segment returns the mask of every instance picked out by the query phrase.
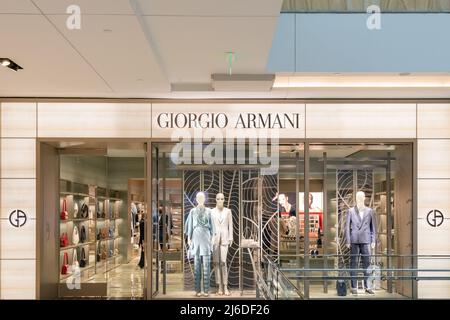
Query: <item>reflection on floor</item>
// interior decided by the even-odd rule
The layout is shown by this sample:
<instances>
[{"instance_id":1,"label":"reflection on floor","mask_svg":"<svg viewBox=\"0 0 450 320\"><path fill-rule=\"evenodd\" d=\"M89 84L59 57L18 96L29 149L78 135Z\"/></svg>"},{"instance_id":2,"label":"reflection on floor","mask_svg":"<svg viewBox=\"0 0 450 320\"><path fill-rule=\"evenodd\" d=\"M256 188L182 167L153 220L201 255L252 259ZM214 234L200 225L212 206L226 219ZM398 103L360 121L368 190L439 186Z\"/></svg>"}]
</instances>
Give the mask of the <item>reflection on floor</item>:
<instances>
[{"instance_id":1,"label":"reflection on floor","mask_svg":"<svg viewBox=\"0 0 450 320\"><path fill-rule=\"evenodd\" d=\"M121 265L111 271L107 274L108 292L108 299L142 299L144 290L144 269L139 268L137 265L139 260L139 256L130 261L130 263Z\"/></svg>"},{"instance_id":2,"label":"reflection on floor","mask_svg":"<svg viewBox=\"0 0 450 320\"><path fill-rule=\"evenodd\" d=\"M232 300L241 299L255 299L257 293L253 290L244 291L242 296L238 289L230 289L231 296L226 296L222 295L222 296L216 294L217 289L215 287L211 287L210 294L206 297L197 297L192 289L188 291L184 290L183 281L183 273L167 273L166 282L166 294L163 294L163 277L161 272L159 278L159 292L155 298L158 299L167 299L171 300L184 299L196 299L200 300L211 299L220 299L227 300L234 299Z\"/></svg>"},{"instance_id":3,"label":"reflection on floor","mask_svg":"<svg viewBox=\"0 0 450 320\"><path fill-rule=\"evenodd\" d=\"M374 290L374 295L367 294L364 289L358 289L358 295L352 295L349 290L346 296L338 296L335 287L328 287L328 293L324 293L323 286L321 285L310 285L310 299L408 299L400 294L394 293L390 293L383 289Z\"/></svg>"}]
</instances>

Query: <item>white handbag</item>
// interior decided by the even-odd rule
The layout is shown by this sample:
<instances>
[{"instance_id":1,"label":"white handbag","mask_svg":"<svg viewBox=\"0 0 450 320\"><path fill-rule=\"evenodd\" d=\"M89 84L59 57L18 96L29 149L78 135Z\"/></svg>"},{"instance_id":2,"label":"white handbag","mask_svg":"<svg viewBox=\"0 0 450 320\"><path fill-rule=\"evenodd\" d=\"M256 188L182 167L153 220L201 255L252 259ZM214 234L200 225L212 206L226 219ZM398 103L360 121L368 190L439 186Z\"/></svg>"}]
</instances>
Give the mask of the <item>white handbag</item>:
<instances>
[{"instance_id":1,"label":"white handbag","mask_svg":"<svg viewBox=\"0 0 450 320\"><path fill-rule=\"evenodd\" d=\"M75 201L74 206L74 211L73 215L74 219L76 219L78 215L79 207L78 209L78 205Z\"/></svg>"},{"instance_id":2,"label":"white handbag","mask_svg":"<svg viewBox=\"0 0 450 320\"><path fill-rule=\"evenodd\" d=\"M77 250L78 249L74 248L72 258L72 267L74 268L80 265L79 264L77 257Z\"/></svg>"},{"instance_id":3,"label":"white handbag","mask_svg":"<svg viewBox=\"0 0 450 320\"><path fill-rule=\"evenodd\" d=\"M79 231L77 227L78 226L74 226L73 231L72 238L72 242L75 246L76 245L78 244L80 240L79 235Z\"/></svg>"}]
</instances>

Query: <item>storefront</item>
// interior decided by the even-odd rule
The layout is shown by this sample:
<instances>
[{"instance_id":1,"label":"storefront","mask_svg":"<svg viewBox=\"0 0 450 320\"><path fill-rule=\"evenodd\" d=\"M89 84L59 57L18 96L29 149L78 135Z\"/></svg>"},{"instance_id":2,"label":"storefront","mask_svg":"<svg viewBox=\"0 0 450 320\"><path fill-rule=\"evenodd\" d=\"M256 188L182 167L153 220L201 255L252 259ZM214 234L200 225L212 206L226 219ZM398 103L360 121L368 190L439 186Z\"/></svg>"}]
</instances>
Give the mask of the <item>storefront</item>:
<instances>
[{"instance_id":1,"label":"storefront","mask_svg":"<svg viewBox=\"0 0 450 320\"><path fill-rule=\"evenodd\" d=\"M378 281L374 297L385 299L450 298L450 282L443 280L413 280L412 275L448 276L448 272L432 271L450 269L450 243L448 222L450 185L450 103L419 101L325 101L245 101L197 102L135 101L28 101L1 101L1 192L0 275L1 299L38 299L74 296L111 296L114 271L139 258L142 247L147 263L136 279L141 296L147 298L191 298L195 296L195 259L188 259L188 215L198 204L197 193L204 192L206 208L216 208L221 194L230 213L229 234L225 256L226 274L216 271L222 264L211 258L211 294L220 289L217 277L226 279L226 287L232 297L257 297L257 272L267 258L273 257L303 298L337 298L335 283L336 272L356 263L349 257L354 247L348 247L347 212L356 205L358 191L364 191L363 204L372 210L373 221L365 217L373 231L370 264L391 273ZM76 288L77 282L70 282L71 272L62 272L63 267L72 263L75 253L78 262L85 260L78 273L82 290ZM364 285L358 281L355 286L363 290L357 295L365 299ZM73 239L82 230L84 239Z\"/></svg>"}]
</instances>

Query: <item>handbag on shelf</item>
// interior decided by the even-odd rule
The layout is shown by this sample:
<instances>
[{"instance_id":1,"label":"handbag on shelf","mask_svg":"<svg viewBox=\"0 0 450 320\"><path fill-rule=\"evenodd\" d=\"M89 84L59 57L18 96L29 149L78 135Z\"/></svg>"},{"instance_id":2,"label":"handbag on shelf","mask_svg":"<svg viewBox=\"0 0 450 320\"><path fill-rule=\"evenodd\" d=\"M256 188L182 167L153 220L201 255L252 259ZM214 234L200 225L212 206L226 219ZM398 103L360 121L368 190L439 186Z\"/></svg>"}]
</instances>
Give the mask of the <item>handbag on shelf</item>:
<instances>
[{"instance_id":1,"label":"handbag on shelf","mask_svg":"<svg viewBox=\"0 0 450 320\"><path fill-rule=\"evenodd\" d=\"M79 264L77 256L77 249L75 248L73 249L72 262L72 270L73 272L75 268L79 266Z\"/></svg>"},{"instance_id":2,"label":"handbag on shelf","mask_svg":"<svg viewBox=\"0 0 450 320\"><path fill-rule=\"evenodd\" d=\"M78 214L79 208L77 202L74 202L74 211L73 216L75 220L78 216Z\"/></svg>"},{"instance_id":3,"label":"handbag on shelf","mask_svg":"<svg viewBox=\"0 0 450 320\"><path fill-rule=\"evenodd\" d=\"M115 248L114 251L114 255L116 255L116 257L119 253L119 252L118 248Z\"/></svg>"},{"instance_id":4,"label":"handbag on shelf","mask_svg":"<svg viewBox=\"0 0 450 320\"><path fill-rule=\"evenodd\" d=\"M97 235L96 239L99 240L101 240L101 230L99 230L97 234Z\"/></svg>"},{"instance_id":5,"label":"handbag on shelf","mask_svg":"<svg viewBox=\"0 0 450 320\"><path fill-rule=\"evenodd\" d=\"M338 279L336 282L336 287L337 295L340 296L346 296L347 294L347 284L345 280L343 279Z\"/></svg>"},{"instance_id":6,"label":"handbag on shelf","mask_svg":"<svg viewBox=\"0 0 450 320\"><path fill-rule=\"evenodd\" d=\"M63 263L61 269L61 274L65 275L66 274L68 273L68 267L69 269L68 260L68 256L67 252L64 252L63 259Z\"/></svg>"},{"instance_id":7,"label":"handbag on shelf","mask_svg":"<svg viewBox=\"0 0 450 320\"><path fill-rule=\"evenodd\" d=\"M107 239L108 237L108 229L106 228L102 228L101 231L101 238L103 239Z\"/></svg>"},{"instance_id":8,"label":"handbag on shelf","mask_svg":"<svg viewBox=\"0 0 450 320\"><path fill-rule=\"evenodd\" d=\"M84 225L82 227L81 225L80 238L80 242L83 243L87 240L86 231L86 229Z\"/></svg>"},{"instance_id":9,"label":"handbag on shelf","mask_svg":"<svg viewBox=\"0 0 450 320\"><path fill-rule=\"evenodd\" d=\"M109 238L113 238L114 236L114 232L112 227L110 227L109 230L109 235L108 233L109 237Z\"/></svg>"},{"instance_id":10,"label":"handbag on shelf","mask_svg":"<svg viewBox=\"0 0 450 320\"><path fill-rule=\"evenodd\" d=\"M68 219L67 204L66 199L63 199L62 208L60 215L60 219L62 220L66 220Z\"/></svg>"},{"instance_id":11,"label":"handbag on shelf","mask_svg":"<svg viewBox=\"0 0 450 320\"><path fill-rule=\"evenodd\" d=\"M111 248L109 251L109 257L113 257L114 252L113 251Z\"/></svg>"},{"instance_id":12,"label":"handbag on shelf","mask_svg":"<svg viewBox=\"0 0 450 320\"><path fill-rule=\"evenodd\" d=\"M67 247L69 244L68 236L67 233L63 233L60 237L60 247Z\"/></svg>"},{"instance_id":13,"label":"handbag on shelf","mask_svg":"<svg viewBox=\"0 0 450 320\"><path fill-rule=\"evenodd\" d=\"M80 242L79 231L77 226L75 226L73 227L72 242L75 246L76 245Z\"/></svg>"},{"instance_id":14,"label":"handbag on shelf","mask_svg":"<svg viewBox=\"0 0 450 320\"><path fill-rule=\"evenodd\" d=\"M87 263L86 256L84 248L81 249L81 254L79 266L82 268L86 267Z\"/></svg>"},{"instance_id":15,"label":"handbag on shelf","mask_svg":"<svg viewBox=\"0 0 450 320\"><path fill-rule=\"evenodd\" d=\"M81 218L86 219L89 217L89 208L88 206L84 201L81 206Z\"/></svg>"}]
</instances>

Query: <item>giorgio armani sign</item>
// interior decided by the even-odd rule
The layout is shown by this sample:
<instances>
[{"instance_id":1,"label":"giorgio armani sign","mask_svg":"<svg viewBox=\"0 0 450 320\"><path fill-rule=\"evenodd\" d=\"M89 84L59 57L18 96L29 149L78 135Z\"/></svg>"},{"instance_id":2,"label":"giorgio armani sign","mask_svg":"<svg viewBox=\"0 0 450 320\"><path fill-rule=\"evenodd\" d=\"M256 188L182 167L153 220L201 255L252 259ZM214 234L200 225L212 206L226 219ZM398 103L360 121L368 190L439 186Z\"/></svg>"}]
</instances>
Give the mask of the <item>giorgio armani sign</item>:
<instances>
[{"instance_id":1,"label":"giorgio armani sign","mask_svg":"<svg viewBox=\"0 0 450 320\"><path fill-rule=\"evenodd\" d=\"M215 128L226 129L230 124L230 128L239 129L300 129L300 113L240 113L237 117L235 122L231 122L227 114L223 113L174 113L170 113L160 113L157 117L157 123L160 128L190 128L212 129Z\"/></svg>"},{"instance_id":2,"label":"giorgio armani sign","mask_svg":"<svg viewBox=\"0 0 450 320\"><path fill-rule=\"evenodd\" d=\"M152 133L153 137L162 137L166 138L170 137L174 130L179 129L191 131L197 130L214 130L247 132L248 131L278 131L280 137L304 137L304 104L172 104L169 112L167 109L167 104L153 104L152 109Z\"/></svg>"}]
</instances>

